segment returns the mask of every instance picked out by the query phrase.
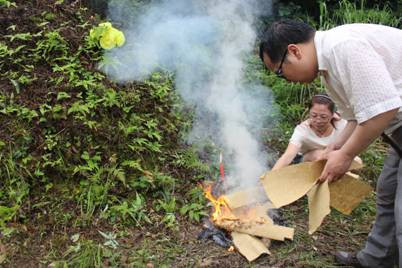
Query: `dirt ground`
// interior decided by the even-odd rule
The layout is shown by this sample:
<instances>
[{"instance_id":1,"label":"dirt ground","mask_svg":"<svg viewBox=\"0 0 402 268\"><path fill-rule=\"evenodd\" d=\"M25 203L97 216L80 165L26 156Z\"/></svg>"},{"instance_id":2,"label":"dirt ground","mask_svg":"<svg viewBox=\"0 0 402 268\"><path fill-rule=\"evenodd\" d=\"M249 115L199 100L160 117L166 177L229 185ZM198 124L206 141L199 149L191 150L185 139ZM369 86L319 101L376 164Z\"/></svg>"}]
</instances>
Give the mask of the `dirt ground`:
<instances>
[{"instance_id":1,"label":"dirt ground","mask_svg":"<svg viewBox=\"0 0 402 268\"><path fill-rule=\"evenodd\" d=\"M283 209L283 217L287 225L296 229L294 241L272 241L270 248L272 255L264 255L255 261L250 263L237 252L230 252L210 240L198 240L197 237L203 228L201 223L190 223L183 219L176 229L170 229L160 226L147 225L142 228L115 226L97 219L86 227L74 227L78 222L62 222L63 212L67 213L75 210L71 204L54 200L46 201L55 203L53 208L46 206L42 208L32 209L25 224L13 223L11 227L16 229L15 234L9 238L1 237L0 255L5 257L4 267L46 267L58 260L68 260L72 254L66 254L74 243L71 239L73 235L80 234L80 241L92 241L100 246L104 241L98 231L118 233L117 240L120 246L115 250L117 267L139 267L144 266L165 267L329 267L335 265L333 254L336 249L355 251L362 246L367 236L374 213L368 209L373 201L371 197L358 207L351 216L345 216L333 210L318 231L311 236L307 232L307 203L303 198ZM103 267L114 267L110 257L103 256ZM53 209L48 214L47 209ZM55 214L56 208L59 214Z\"/></svg>"}]
</instances>

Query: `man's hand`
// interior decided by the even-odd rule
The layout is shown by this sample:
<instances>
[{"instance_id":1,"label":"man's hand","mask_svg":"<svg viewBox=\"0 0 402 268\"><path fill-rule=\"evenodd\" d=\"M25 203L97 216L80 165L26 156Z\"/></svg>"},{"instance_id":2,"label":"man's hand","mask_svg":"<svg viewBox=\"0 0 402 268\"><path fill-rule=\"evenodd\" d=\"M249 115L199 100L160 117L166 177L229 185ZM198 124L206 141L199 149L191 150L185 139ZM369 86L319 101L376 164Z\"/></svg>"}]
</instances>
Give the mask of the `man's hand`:
<instances>
[{"instance_id":1,"label":"man's hand","mask_svg":"<svg viewBox=\"0 0 402 268\"><path fill-rule=\"evenodd\" d=\"M346 154L341 150L337 150L329 153L327 159L328 159L323 171L321 175L318 180L319 184L325 181L327 179L329 183L335 181L344 175L348 170L354 158Z\"/></svg>"},{"instance_id":2,"label":"man's hand","mask_svg":"<svg viewBox=\"0 0 402 268\"><path fill-rule=\"evenodd\" d=\"M320 182L327 180L331 182L336 180L346 173L349 168L354 157L360 153L381 134L395 116L399 108L395 108L395 109L379 114L360 124L354 127L350 120L346 128L350 125L352 130L352 133L345 143L341 147L340 149L329 153L326 157L328 159L323 171L318 180Z\"/></svg>"}]
</instances>

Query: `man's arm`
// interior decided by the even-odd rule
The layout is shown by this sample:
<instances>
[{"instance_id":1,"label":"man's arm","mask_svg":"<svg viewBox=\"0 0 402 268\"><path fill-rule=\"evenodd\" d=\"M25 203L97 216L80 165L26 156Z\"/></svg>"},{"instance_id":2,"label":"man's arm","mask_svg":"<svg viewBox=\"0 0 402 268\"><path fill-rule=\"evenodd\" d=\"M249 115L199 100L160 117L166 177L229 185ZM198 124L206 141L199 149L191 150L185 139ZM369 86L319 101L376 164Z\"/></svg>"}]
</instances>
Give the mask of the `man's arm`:
<instances>
[{"instance_id":1,"label":"man's arm","mask_svg":"<svg viewBox=\"0 0 402 268\"><path fill-rule=\"evenodd\" d=\"M326 148L323 155L323 159L327 159L327 155L331 152L339 149L344 145L351 135L355 129L357 125L357 121L353 120L348 120L348 121L345 127L333 143L329 144Z\"/></svg>"},{"instance_id":2,"label":"man's arm","mask_svg":"<svg viewBox=\"0 0 402 268\"><path fill-rule=\"evenodd\" d=\"M341 133L336 140L334 144L335 146L334 150L337 150L341 148L346 142L350 137L354 131L357 125L357 121L355 120L349 120L343 131Z\"/></svg>"},{"instance_id":3,"label":"man's arm","mask_svg":"<svg viewBox=\"0 0 402 268\"><path fill-rule=\"evenodd\" d=\"M335 45L329 59L334 64L332 70L334 74L341 82L344 92L337 92L345 99L349 102L348 106L353 112L353 117L357 120L358 124L349 138L341 148L328 154L328 160L319 179L322 181L327 180L332 181L337 179L345 173L349 167L354 157L361 152L383 132L402 104L399 92L395 86L394 82L382 57L367 40L355 39L350 39Z\"/></svg>"},{"instance_id":4,"label":"man's arm","mask_svg":"<svg viewBox=\"0 0 402 268\"><path fill-rule=\"evenodd\" d=\"M381 134L398 111L398 109L394 109L380 114L356 126L350 137L341 148L328 154L328 160L319 179L320 183L326 180L330 182L338 179L347 172L353 159L366 148Z\"/></svg>"}]
</instances>

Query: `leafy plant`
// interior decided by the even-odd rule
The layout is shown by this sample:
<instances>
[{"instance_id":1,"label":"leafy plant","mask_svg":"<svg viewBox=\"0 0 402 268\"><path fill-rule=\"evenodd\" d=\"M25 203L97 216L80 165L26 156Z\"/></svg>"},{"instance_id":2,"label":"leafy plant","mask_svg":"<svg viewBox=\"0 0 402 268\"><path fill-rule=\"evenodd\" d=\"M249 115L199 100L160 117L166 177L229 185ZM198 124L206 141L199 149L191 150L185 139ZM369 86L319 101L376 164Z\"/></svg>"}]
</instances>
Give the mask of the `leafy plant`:
<instances>
[{"instance_id":1,"label":"leafy plant","mask_svg":"<svg viewBox=\"0 0 402 268\"><path fill-rule=\"evenodd\" d=\"M11 35L6 35L3 37L9 38L10 42L12 42L16 40L27 41L29 41L33 39L34 35L30 34L32 33L26 32L28 33L18 33ZM40 33L36 35L35 36L41 35L40 34Z\"/></svg>"},{"instance_id":2,"label":"leafy plant","mask_svg":"<svg viewBox=\"0 0 402 268\"><path fill-rule=\"evenodd\" d=\"M17 7L16 3L11 1L5 0L0 0L0 6L4 6L8 8L13 7Z\"/></svg>"},{"instance_id":3,"label":"leafy plant","mask_svg":"<svg viewBox=\"0 0 402 268\"><path fill-rule=\"evenodd\" d=\"M0 228L2 229L4 228L6 223L12 219L16 214L20 206L16 205L12 207L0 206Z\"/></svg>"},{"instance_id":4,"label":"leafy plant","mask_svg":"<svg viewBox=\"0 0 402 268\"><path fill-rule=\"evenodd\" d=\"M151 222L147 214L146 205L144 198L139 194L137 192L135 198L130 201L123 201L121 204L112 206L109 211L108 215L114 222L118 219L123 219L123 222L130 220L137 226L140 226L144 223L151 223Z\"/></svg>"},{"instance_id":5,"label":"leafy plant","mask_svg":"<svg viewBox=\"0 0 402 268\"><path fill-rule=\"evenodd\" d=\"M208 214L206 210L206 201L203 189L202 188L197 186L190 190L188 193L189 198L185 201L183 205L180 209L180 214L182 215L186 215L190 220L199 222L203 216L207 216Z\"/></svg>"},{"instance_id":6,"label":"leafy plant","mask_svg":"<svg viewBox=\"0 0 402 268\"><path fill-rule=\"evenodd\" d=\"M97 244L90 240L85 240L69 247L67 251L65 252L64 257L67 257L67 261L63 262L59 262L58 266L59 265L64 265L60 267L63 267L66 263L69 266L82 268L87 267L102 267L102 260L104 256L102 246Z\"/></svg>"},{"instance_id":7,"label":"leafy plant","mask_svg":"<svg viewBox=\"0 0 402 268\"><path fill-rule=\"evenodd\" d=\"M177 212L177 207L176 198L174 197L168 197L166 196L164 200L157 200L155 206L155 207L157 211L164 211L165 215L163 216L162 223L163 223L169 228L176 228L177 226L177 222L175 214L176 210Z\"/></svg>"},{"instance_id":8,"label":"leafy plant","mask_svg":"<svg viewBox=\"0 0 402 268\"><path fill-rule=\"evenodd\" d=\"M58 31L52 31L45 34L45 38L41 39L36 43L36 47L33 51L35 56L38 60L43 58L48 61L53 62L51 61L56 61L67 57L69 50L68 44Z\"/></svg>"},{"instance_id":9,"label":"leafy plant","mask_svg":"<svg viewBox=\"0 0 402 268\"><path fill-rule=\"evenodd\" d=\"M101 235L106 241L105 241L104 245L113 248L111 249L116 249L119 245L120 244L116 241L117 235L111 232L107 233L105 233L101 231L98 230L98 231Z\"/></svg>"},{"instance_id":10,"label":"leafy plant","mask_svg":"<svg viewBox=\"0 0 402 268\"><path fill-rule=\"evenodd\" d=\"M186 204L181 207L180 209L180 213L183 215L188 215L188 218L193 221L199 222L203 216L207 216L208 214L205 210L205 205L197 203L189 203L191 204Z\"/></svg>"}]
</instances>

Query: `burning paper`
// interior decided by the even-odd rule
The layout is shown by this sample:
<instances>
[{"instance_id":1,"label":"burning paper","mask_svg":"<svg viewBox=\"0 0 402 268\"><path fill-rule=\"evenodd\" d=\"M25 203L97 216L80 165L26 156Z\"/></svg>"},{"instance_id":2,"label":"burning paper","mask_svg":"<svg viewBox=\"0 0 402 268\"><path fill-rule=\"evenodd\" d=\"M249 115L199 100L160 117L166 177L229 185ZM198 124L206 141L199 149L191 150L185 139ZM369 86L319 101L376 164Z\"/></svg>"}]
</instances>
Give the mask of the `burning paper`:
<instances>
[{"instance_id":1,"label":"burning paper","mask_svg":"<svg viewBox=\"0 0 402 268\"><path fill-rule=\"evenodd\" d=\"M269 217L267 211L268 211L273 208L272 204L269 202L265 202L267 203L259 204L255 204L255 205L251 207L247 205L234 209L233 208L233 213L240 218L247 219L253 219L259 222L265 222L272 223L273 225L273 220Z\"/></svg>"},{"instance_id":2,"label":"burning paper","mask_svg":"<svg viewBox=\"0 0 402 268\"><path fill-rule=\"evenodd\" d=\"M235 216L234 216L226 202L226 201L223 195L217 198L214 197L211 192L212 190L212 185L209 185L205 191L205 195L207 199L209 199L213 206L214 210L214 211L211 217L212 221L215 222L223 220L235 220L239 219Z\"/></svg>"},{"instance_id":3,"label":"burning paper","mask_svg":"<svg viewBox=\"0 0 402 268\"><path fill-rule=\"evenodd\" d=\"M269 200L268 199L263 189L262 183L258 183L258 187L254 187L246 189L242 191L238 191L228 194L224 196L226 202L231 209L235 209L240 207L249 206L256 203L265 203Z\"/></svg>"},{"instance_id":4,"label":"burning paper","mask_svg":"<svg viewBox=\"0 0 402 268\"><path fill-rule=\"evenodd\" d=\"M208 186L205 192L206 197L210 200L214 207L214 211L211 217L215 225L230 231L235 231L282 241L286 238L293 239L294 229L273 224L272 220L267 215L267 210L264 209L272 206L267 204L253 207L245 207L241 209L231 210L226 201L226 197L223 195L217 198L214 197L211 193L211 186Z\"/></svg>"},{"instance_id":5,"label":"burning paper","mask_svg":"<svg viewBox=\"0 0 402 268\"><path fill-rule=\"evenodd\" d=\"M272 204L266 201L262 203L249 202L254 198L244 198L253 192L251 189L241 192L236 192L228 196L222 195L216 198L211 193L212 186L210 185L205 188L205 195L211 202L214 208L211 219L215 225L226 230L230 231L232 236L234 245L241 254L246 257L248 261L252 261L257 258L262 254L270 254L266 245L259 239L254 236L278 240L293 239L294 229L292 228L275 225L267 213L269 209L272 209Z\"/></svg>"},{"instance_id":6,"label":"burning paper","mask_svg":"<svg viewBox=\"0 0 402 268\"><path fill-rule=\"evenodd\" d=\"M261 177L261 188L255 187L225 195L221 195L215 198L211 192L212 185L205 187L205 196L211 201L214 210L211 216L213 224L230 232L235 246L240 253L251 262L263 254L270 254L268 249L258 237L278 240L293 239L295 229L274 224L273 220L268 216L267 212L274 207L278 208L293 202L303 196L308 194L309 212L309 234L314 233L322 223L324 219L330 212L330 205L342 212L348 214L357 206L359 202L371 192L372 188L363 181L358 180L358 176L348 173L336 182L329 185L327 181L321 184L316 184L325 164L324 160L294 165L267 173ZM363 166L359 163L354 161L349 169L357 169ZM220 164L221 179L224 178L222 158ZM256 200L254 196L264 196L263 200ZM260 195L261 189L265 190L266 195Z\"/></svg>"},{"instance_id":7,"label":"burning paper","mask_svg":"<svg viewBox=\"0 0 402 268\"><path fill-rule=\"evenodd\" d=\"M292 228L276 225L266 222L262 222L250 220L241 220L233 221L223 220L216 223L220 227L231 231L235 231L252 235L260 237L263 237L275 240L283 241L286 239L293 239L294 233L294 229Z\"/></svg>"}]
</instances>

